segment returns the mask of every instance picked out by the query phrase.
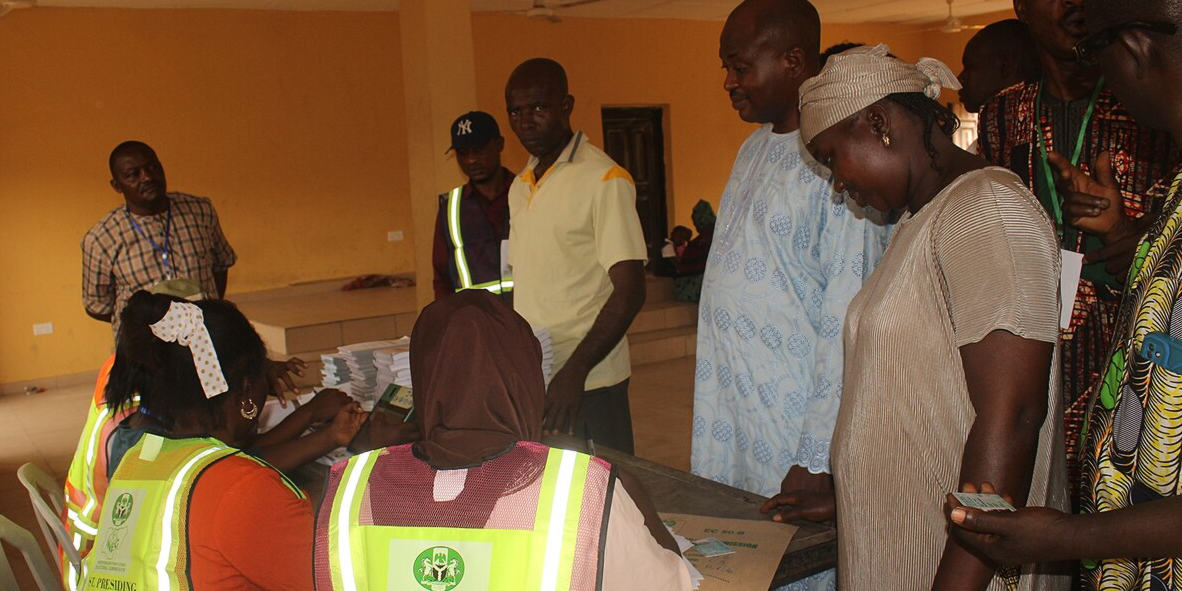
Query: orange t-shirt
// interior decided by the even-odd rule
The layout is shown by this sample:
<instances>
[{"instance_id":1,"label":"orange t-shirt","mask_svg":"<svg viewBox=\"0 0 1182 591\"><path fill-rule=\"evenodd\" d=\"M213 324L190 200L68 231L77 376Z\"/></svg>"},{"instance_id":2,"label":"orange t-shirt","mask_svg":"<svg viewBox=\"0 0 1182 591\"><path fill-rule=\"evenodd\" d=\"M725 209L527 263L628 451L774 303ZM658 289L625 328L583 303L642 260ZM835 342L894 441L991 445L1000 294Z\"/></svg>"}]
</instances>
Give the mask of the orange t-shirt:
<instances>
[{"instance_id":1,"label":"orange t-shirt","mask_svg":"<svg viewBox=\"0 0 1182 591\"><path fill-rule=\"evenodd\" d=\"M231 456L214 464L199 477L192 494L188 525L191 576L195 589L240 590L310 590L314 587L312 566L314 521L310 502L295 495L282 481L280 474L247 458Z\"/></svg>"}]
</instances>

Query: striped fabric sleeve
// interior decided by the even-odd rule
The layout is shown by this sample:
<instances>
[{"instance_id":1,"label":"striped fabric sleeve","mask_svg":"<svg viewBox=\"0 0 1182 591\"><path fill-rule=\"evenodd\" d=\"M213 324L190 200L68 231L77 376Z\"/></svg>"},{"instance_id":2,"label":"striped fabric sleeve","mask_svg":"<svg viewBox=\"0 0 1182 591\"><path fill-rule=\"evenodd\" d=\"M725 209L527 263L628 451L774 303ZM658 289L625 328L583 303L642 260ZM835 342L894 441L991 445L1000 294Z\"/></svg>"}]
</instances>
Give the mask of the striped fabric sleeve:
<instances>
[{"instance_id":1,"label":"striped fabric sleeve","mask_svg":"<svg viewBox=\"0 0 1182 591\"><path fill-rule=\"evenodd\" d=\"M942 281L956 346L978 342L994 330L1005 330L1023 338L1052 343L1058 339L1058 312L1059 250L1048 218L1036 200L1013 174L988 171L962 183L949 198L933 230L933 246Z\"/></svg>"}]
</instances>

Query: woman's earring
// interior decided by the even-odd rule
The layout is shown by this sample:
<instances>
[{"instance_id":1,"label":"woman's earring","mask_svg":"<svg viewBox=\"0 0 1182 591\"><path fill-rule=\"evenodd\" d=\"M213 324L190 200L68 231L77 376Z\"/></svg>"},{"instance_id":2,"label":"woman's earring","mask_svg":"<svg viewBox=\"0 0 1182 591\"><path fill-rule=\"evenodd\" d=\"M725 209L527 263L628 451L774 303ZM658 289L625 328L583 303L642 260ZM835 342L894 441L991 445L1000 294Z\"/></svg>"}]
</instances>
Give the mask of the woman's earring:
<instances>
[{"instance_id":1,"label":"woman's earring","mask_svg":"<svg viewBox=\"0 0 1182 591\"><path fill-rule=\"evenodd\" d=\"M884 146L885 147L889 148L891 143L890 136L884 133L881 137L881 140Z\"/></svg>"},{"instance_id":2,"label":"woman's earring","mask_svg":"<svg viewBox=\"0 0 1182 591\"><path fill-rule=\"evenodd\" d=\"M247 420L254 420L259 415L259 409L256 403L252 399L248 398L240 406L240 413L243 418Z\"/></svg>"}]
</instances>

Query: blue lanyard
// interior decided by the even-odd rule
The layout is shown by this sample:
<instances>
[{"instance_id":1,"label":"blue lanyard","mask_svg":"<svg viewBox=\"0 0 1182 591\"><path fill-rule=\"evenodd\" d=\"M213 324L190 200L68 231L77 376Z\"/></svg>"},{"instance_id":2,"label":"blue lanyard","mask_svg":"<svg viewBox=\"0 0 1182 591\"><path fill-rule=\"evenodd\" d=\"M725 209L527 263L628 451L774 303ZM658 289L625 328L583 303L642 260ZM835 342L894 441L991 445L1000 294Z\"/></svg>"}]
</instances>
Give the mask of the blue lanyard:
<instances>
[{"instance_id":1,"label":"blue lanyard","mask_svg":"<svg viewBox=\"0 0 1182 591\"><path fill-rule=\"evenodd\" d=\"M170 241L171 219L171 205L170 203L167 212L163 247L157 244L145 231L132 216L129 209L125 207L125 214L137 232L150 243L154 250L160 254L160 258L164 268L166 279L173 279L174 277L170 260Z\"/></svg>"}]
</instances>

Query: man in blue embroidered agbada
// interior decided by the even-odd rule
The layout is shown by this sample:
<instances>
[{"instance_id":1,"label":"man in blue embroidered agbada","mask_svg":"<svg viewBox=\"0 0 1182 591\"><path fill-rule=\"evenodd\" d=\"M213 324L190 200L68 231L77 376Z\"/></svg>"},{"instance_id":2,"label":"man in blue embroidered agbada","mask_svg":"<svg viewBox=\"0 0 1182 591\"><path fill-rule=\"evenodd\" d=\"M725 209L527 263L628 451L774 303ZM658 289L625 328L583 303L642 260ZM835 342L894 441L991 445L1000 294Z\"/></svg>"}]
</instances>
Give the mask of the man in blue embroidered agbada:
<instances>
[{"instance_id":1,"label":"man in blue embroidered agbada","mask_svg":"<svg viewBox=\"0 0 1182 591\"><path fill-rule=\"evenodd\" d=\"M806 0L748 0L731 12L720 39L720 55L726 74L724 87L743 121L761 124L740 148L722 199L702 289L698 334L691 467L695 474L767 496L781 492L830 489L829 444L840 398L843 365L841 329L847 306L882 255L890 229L869 220L832 191L827 172L808 156L799 140L798 85L818 70L820 24L816 9ZM788 589L833 589L835 577L831 571L791 585Z\"/></svg>"}]
</instances>

